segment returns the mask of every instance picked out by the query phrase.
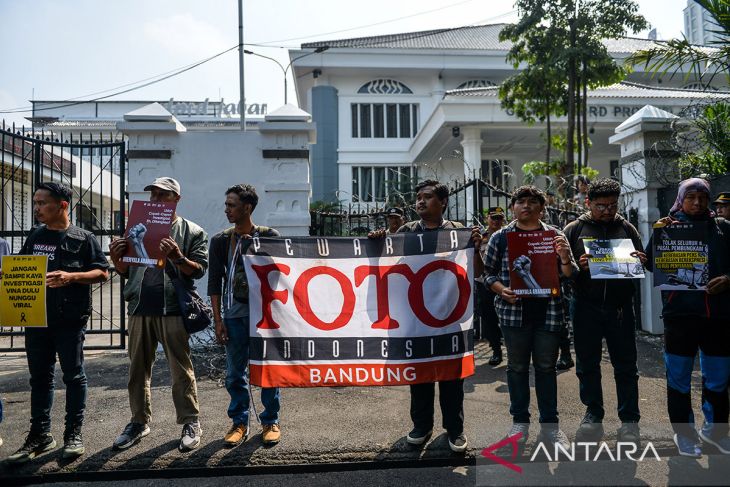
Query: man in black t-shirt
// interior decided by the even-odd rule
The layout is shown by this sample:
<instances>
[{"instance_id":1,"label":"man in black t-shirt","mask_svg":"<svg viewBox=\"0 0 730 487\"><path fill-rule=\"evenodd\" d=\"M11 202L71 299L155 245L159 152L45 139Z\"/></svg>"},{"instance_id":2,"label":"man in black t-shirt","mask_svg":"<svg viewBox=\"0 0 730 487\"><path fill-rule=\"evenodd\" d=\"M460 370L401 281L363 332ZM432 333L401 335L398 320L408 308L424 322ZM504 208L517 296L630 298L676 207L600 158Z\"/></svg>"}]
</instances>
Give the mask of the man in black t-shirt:
<instances>
[{"instance_id":1,"label":"man in black t-shirt","mask_svg":"<svg viewBox=\"0 0 730 487\"><path fill-rule=\"evenodd\" d=\"M72 458L84 454L81 431L87 392L87 382L83 366L83 344L86 326L91 310L91 284L106 281L108 277L108 264L99 244L92 234L70 223L68 211L72 194L70 189L58 183L41 183L33 195L34 216L42 225L32 231L20 251L21 255L48 255L46 303L48 328L25 328L25 340L31 387L31 424L30 431L22 447L7 458L10 463L23 463L57 446L50 432L51 420L50 416L54 392L54 372L56 357L58 355L66 391L66 409L63 458Z\"/></svg>"},{"instance_id":2,"label":"man in black t-shirt","mask_svg":"<svg viewBox=\"0 0 730 487\"><path fill-rule=\"evenodd\" d=\"M447 186L434 180L424 180L415 187L416 195L415 209L421 219L404 224L396 233L418 233L460 228L464 228L463 224L443 219L443 214L448 204L449 191ZM447 432L449 447L454 453L462 453L466 451L468 444L463 430L464 424L463 399L464 401L463 379L450 380L439 381L439 399L442 415L443 426ZM406 440L410 445L421 446L432 436L434 416L435 382L410 385L411 398L410 405L410 413L414 428L408 433ZM479 227L472 227L472 239L476 250L480 248L482 237ZM481 275L484 268L481 258L474 258L474 275ZM369 233L369 238L381 238L385 236L385 229Z\"/></svg>"}]
</instances>

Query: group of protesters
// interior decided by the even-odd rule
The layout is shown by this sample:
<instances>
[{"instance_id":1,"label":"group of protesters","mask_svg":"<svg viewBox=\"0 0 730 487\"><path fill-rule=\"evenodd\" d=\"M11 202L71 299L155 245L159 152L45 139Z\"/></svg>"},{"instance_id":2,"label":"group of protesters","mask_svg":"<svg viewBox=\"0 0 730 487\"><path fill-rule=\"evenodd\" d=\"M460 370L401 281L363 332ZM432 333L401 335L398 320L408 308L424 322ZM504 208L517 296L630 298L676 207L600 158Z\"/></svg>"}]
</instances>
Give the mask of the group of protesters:
<instances>
[{"instance_id":1,"label":"group of protesters","mask_svg":"<svg viewBox=\"0 0 730 487\"><path fill-rule=\"evenodd\" d=\"M572 322L580 398L587 411L576 432L577 441L599 441L603 436L604 403L601 380L602 348L605 339L614 373L619 420L618 441L641 443L634 305L635 283L631 280L592 280L589 271L590 258L582 245L583 238L630 239L635 249L634 254L648 270L652 270L652 241L645 248L635 227L618 214L621 184L612 179L597 179L585 187L585 212L561 231L543 222L547 194L533 186L519 186L510 196L509 211L493 206L486 213L486 226L473 226L470 236L475 249L474 274L480 283L482 324L476 336L488 340L492 349L491 366L503 362L502 340L506 349L506 371L513 425L506 435L524 445L530 429L530 362L533 367L542 442L569 447L567 437L559 425L557 375L556 368L568 321ZM699 457L703 441L730 455L728 431L728 377L730 370L730 226L727 222L730 193L721 193L715 200L717 215L710 207L711 193L708 181L696 178L681 182L673 209L657 223L670 226L676 222L703 221L708 223L709 279L706 292L662 292L667 380L667 405L679 454ZM82 426L88 388L83 363L84 332L91 312L90 285L108 280L109 265L94 235L73 225L68 217L72 191L59 183L41 183L33 195L34 218L41 224L31 231L19 254L48 255L47 294L48 327L24 329L31 389L30 430L22 446L8 458L8 463L23 463L57 446L50 432L56 355L66 384L66 410L62 457L73 458L83 454ZM243 260L253 237L279 237L277 230L255 224L252 217L259 199L254 187L241 183L225 190L225 214L231 226L209 239L202 227L174 213L169 237L161 239L160 250L180 280L190 285L207 273L216 339L226 348L226 388L231 398L227 412L231 422L222 439L229 448L241 444L249 435L251 396L248 377L249 345L248 285ZM200 445L202 433L197 388L189 341L168 269L127 265L122 259L129 244L125 238L113 239L108 250L115 270L127 280L123 292L128 305L130 421L112 444L118 450L130 448L151 432L151 373L159 344L169 365L177 424L182 426L179 451L191 451ZM507 233L552 230L557 272L569 293L543 298L523 299L510 286ZM369 233L369 238L382 238L387 234L463 228L463 224L443 219L449 196L448 186L429 179L416 185L415 211L420 219L406 223L401 207L387 210L388 228ZM439 381L439 401L450 448L457 453L468 449L464 426L464 379ZM435 383L410 384L412 429L405 438L410 445L423 445L433 433ZM279 388L262 388L263 410L258 416L263 444L272 445L281 441ZM171 177L159 177L144 188L152 202L179 202L183 194L179 183ZM695 429L690 392L694 357L700 350L704 423ZM572 295L569 306L564 295Z\"/></svg>"}]
</instances>

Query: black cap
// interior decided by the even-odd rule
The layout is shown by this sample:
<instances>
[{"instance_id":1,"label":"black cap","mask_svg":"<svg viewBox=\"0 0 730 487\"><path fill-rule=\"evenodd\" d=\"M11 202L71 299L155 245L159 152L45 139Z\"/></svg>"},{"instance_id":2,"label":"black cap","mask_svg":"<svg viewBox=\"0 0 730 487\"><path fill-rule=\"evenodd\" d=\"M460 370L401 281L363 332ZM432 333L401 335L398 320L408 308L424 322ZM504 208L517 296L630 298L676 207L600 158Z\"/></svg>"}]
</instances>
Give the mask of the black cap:
<instances>
[{"instance_id":1,"label":"black cap","mask_svg":"<svg viewBox=\"0 0 730 487\"><path fill-rule=\"evenodd\" d=\"M36 191L41 189L49 191L54 197L59 199L70 203L72 195L71 189L66 186L62 184L51 182L42 182L37 186Z\"/></svg>"},{"instance_id":2,"label":"black cap","mask_svg":"<svg viewBox=\"0 0 730 487\"><path fill-rule=\"evenodd\" d=\"M504 210L500 207L490 207L486 210L486 214L489 216L498 216L505 217L505 215Z\"/></svg>"},{"instance_id":3,"label":"black cap","mask_svg":"<svg viewBox=\"0 0 730 487\"><path fill-rule=\"evenodd\" d=\"M716 203L725 204L730 204L730 192L722 192L717 195L717 196L713 203L718 204Z\"/></svg>"},{"instance_id":4,"label":"black cap","mask_svg":"<svg viewBox=\"0 0 730 487\"><path fill-rule=\"evenodd\" d=\"M390 207L386 212L386 216L398 216L402 217L404 216L404 212L402 208L394 207Z\"/></svg>"}]
</instances>

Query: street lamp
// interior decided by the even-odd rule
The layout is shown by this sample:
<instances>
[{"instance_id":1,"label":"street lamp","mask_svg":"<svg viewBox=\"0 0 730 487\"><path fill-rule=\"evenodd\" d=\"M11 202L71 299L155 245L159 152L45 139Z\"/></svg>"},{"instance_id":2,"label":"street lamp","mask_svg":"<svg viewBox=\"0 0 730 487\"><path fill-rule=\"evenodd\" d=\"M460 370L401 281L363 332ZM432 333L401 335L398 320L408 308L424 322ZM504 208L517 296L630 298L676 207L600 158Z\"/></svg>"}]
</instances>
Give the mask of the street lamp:
<instances>
[{"instance_id":1,"label":"street lamp","mask_svg":"<svg viewBox=\"0 0 730 487\"><path fill-rule=\"evenodd\" d=\"M302 55L292 59L290 63L285 67L281 63L275 59L271 57L267 56L248 50L243 50L244 54L252 55L273 61L281 69L284 76L284 101L286 105L288 101L287 86L288 88L287 77L287 72L294 62L305 57L315 54L323 52L329 49L329 46L322 46L317 48L313 51Z\"/></svg>"}]
</instances>

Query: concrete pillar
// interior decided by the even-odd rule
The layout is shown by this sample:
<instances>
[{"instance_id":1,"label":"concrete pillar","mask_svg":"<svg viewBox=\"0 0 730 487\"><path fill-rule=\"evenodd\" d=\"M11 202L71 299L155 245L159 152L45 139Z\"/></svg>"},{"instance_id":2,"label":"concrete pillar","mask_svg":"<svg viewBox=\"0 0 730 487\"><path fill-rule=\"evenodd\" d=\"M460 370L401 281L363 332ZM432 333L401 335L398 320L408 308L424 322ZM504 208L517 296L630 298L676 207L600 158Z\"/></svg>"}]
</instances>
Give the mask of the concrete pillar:
<instances>
[{"instance_id":1,"label":"concrete pillar","mask_svg":"<svg viewBox=\"0 0 730 487\"><path fill-rule=\"evenodd\" d=\"M463 136L462 135L461 145L463 149L464 163L464 174L467 181L472 179L479 174L479 170L481 166L481 147L482 143L481 134L481 129L477 127L466 127L461 129ZM466 191L466 218L467 226L471 226L475 224L474 215L474 192L470 189Z\"/></svg>"},{"instance_id":2,"label":"concrete pillar","mask_svg":"<svg viewBox=\"0 0 730 487\"><path fill-rule=\"evenodd\" d=\"M622 199L627 211L636 210L638 215L638 229L645 246L652 233L652 226L663 215L659 215L657 191L664 186L659 182L655 169L657 163L661 163L665 168L668 163L667 158L672 156L669 140L672 131L671 122L679 117L648 104L614 129L616 134L609 139L609 143L622 146L620 164L622 188ZM652 275L648 272L646 278L641 281L641 315L642 327L645 331L655 334L663 334L663 324L660 317L662 305L660 292L653 287Z\"/></svg>"}]
</instances>

